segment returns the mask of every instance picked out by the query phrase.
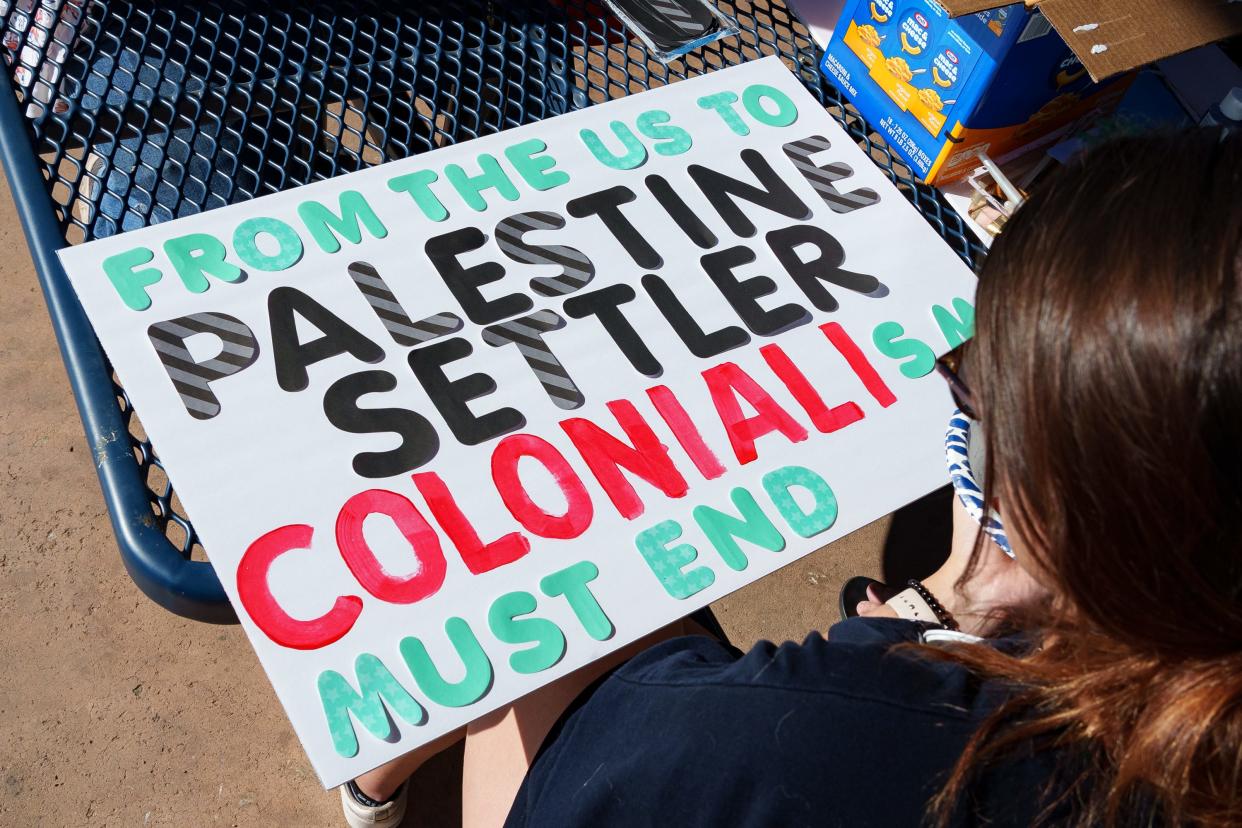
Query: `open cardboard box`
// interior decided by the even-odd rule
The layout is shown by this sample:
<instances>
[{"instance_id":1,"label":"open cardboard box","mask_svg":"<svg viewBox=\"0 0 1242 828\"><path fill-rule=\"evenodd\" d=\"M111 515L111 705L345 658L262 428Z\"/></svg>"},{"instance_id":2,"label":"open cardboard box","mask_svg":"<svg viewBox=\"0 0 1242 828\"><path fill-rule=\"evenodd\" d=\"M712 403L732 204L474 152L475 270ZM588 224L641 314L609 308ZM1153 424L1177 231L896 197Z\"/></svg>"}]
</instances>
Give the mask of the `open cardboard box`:
<instances>
[{"instance_id":1,"label":"open cardboard box","mask_svg":"<svg viewBox=\"0 0 1242 828\"><path fill-rule=\"evenodd\" d=\"M1026 5L1040 10L1095 80L1100 81L1117 74L1195 47L1242 33L1242 3L1237 0L1027 0ZM951 17L994 9L1009 4L993 0L938 0Z\"/></svg>"}]
</instances>

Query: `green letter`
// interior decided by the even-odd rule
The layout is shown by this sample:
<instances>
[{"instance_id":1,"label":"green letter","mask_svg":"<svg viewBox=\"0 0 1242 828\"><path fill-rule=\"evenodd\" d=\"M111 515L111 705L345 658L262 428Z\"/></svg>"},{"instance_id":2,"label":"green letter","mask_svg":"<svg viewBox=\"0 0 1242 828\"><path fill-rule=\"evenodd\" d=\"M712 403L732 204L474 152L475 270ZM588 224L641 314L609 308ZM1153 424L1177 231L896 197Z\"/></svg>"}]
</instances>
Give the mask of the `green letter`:
<instances>
[{"instance_id":1,"label":"green letter","mask_svg":"<svg viewBox=\"0 0 1242 828\"><path fill-rule=\"evenodd\" d=\"M596 133L589 129L581 129L579 135L584 144L596 159L606 166L614 169L627 170L641 166L647 160L647 151L640 141L622 121L614 121L609 125L627 152L622 156L617 156L607 149Z\"/></svg>"},{"instance_id":2,"label":"green letter","mask_svg":"<svg viewBox=\"0 0 1242 828\"><path fill-rule=\"evenodd\" d=\"M692 145L692 138L686 130L676 126L663 126L671 120L671 114L662 110L651 110L639 116L636 123L639 130L646 137L657 140L663 139L653 147L657 153L667 156L679 155L689 150Z\"/></svg>"},{"instance_id":3,"label":"green letter","mask_svg":"<svg viewBox=\"0 0 1242 828\"><path fill-rule=\"evenodd\" d=\"M727 91L699 98L697 102L702 109L713 109L719 114L726 124L734 133L744 136L749 134L750 130L743 120L737 114L731 105L738 101L737 94Z\"/></svg>"},{"instance_id":4,"label":"green letter","mask_svg":"<svg viewBox=\"0 0 1242 828\"><path fill-rule=\"evenodd\" d=\"M223 243L211 235L203 233L194 233L167 240L164 245L165 253L185 285L191 292L200 293L208 290L209 282L205 273L227 282L237 282L245 276L239 267L225 261L227 249Z\"/></svg>"},{"instance_id":5,"label":"green letter","mask_svg":"<svg viewBox=\"0 0 1242 828\"><path fill-rule=\"evenodd\" d=\"M388 232L361 193L354 191L343 191L339 196L340 216L334 214L330 209L315 201L305 201L298 206L298 214L316 242L325 253L334 253L342 249L337 234L358 245L362 240L362 224L376 239L384 239Z\"/></svg>"},{"instance_id":6,"label":"green letter","mask_svg":"<svg viewBox=\"0 0 1242 828\"><path fill-rule=\"evenodd\" d=\"M635 545L670 596L679 599L686 599L714 583L714 573L707 566L699 566L687 572L683 571L684 567L697 559L698 553L693 546L683 543L670 548L666 545L682 535L681 525L673 520L666 520L643 531L635 539Z\"/></svg>"},{"instance_id":7,"label":"green letter","mask_svg":"<svg viewBox=\"0 0 1242 828\"><path fill-rule=\"evenodd\" d=\"M513 644L534 643L534 646L511 654L509 660L511 666L517 673L530 674L550 668L560 661L566 650L566 640L560 628L552 621L541 618L517 618L535 611L537 604L535 597L528 592L518 591L502 595L494 602L489 611L489 625L494 635L503 642Z\"/></svg>"},{"instance_id":8,"label":"green letter","mask_svg":"<svg viewBox=\"0 0 1242 828\"><path fill-rule=\"evenodd\" d=\"M900 338L905 334L904 327L894 320L877 325L873 332L873 342L876 348L887 357L898 360L908 357L900 366L901 373L908 378L916 379L925 376L935 368L936 355L932 348L917 338L910 337L905 339Z\"/></svg>"},{"instance_id":9,"label":"green letter","mask_svg":"<svg viewBox=\"0 0 1242 828\"><path fill-rule=\"evenodd\" d=\"M829 528L834 524L838 514L838 504L832 489L822 477L809 469L799 466L786 466L766 474L762 479L763 486L785 520L801 537L810 537ZM805 513L788 490L793 486L798 486L809 491L816 504L810 513Z\"/></svg>"},{"instance_id":10,"label":"green letter","mask_svg":"<svg viewBox=\"0 0 1242 828\"><path fill-rule=\"evenodd\" d=\"M973 306L965 300L960 298L954 298L952 302L953 312L939 305L933 305L932 314L947 342L950 348L956 347L974 335L974 313Z\"/></svg>"},{"instance_id":11,"label":"green letter","mask_svg":"<svg viewBox=\"0 0 1242 828\"><path fill-rule=\"evenodd\" d=\"M731 499L741 515L740 519L707 506L698 506L693 511L694 519L729 567L738 571L744 570L749 562L734 538L740 538L773 552L780 552L785 546L784 538L764 513L750 493L745 488L737 487L731 491Z\"/></svg>"},{"instance_id":12,"label":"green letter","mask_svg":"<svg viewBox=\"0 0 1242 828\"><path fill-rule=\"evenodd\" d=\"M590 561L581 561L564 569L546 576L540 582L540 586L545 595L552 597L564 595L575 615L589 636L595 640L602 641L612 637L614 630L614 626L586 584L599 576L598 568Z\"/></svg>"},{"instance_id":13,"label":"green letter","mask_svg":"<svg viewBox=\"0 0 1242 828\"><path fill-rule=\"evenodd\" d=\"M530 139L506 148L505 153L506 157L525 182L535 190L542 191L558 187L570 181L570 176L565 172L551 169L558 163L551 156L534 157L547 150L546 144L538 139Z\"/></svg>"},{"instance_id":14,"label":"green letter","mask_svg":"<svg viewBox=\"0 0 1242 828\"><path fill-rule=\"evenodd\" d=\"M756 120L769 126L784 127L793 123L798 118L798 111L793 101L781 90L765 84L753 84L743 91L743 104L749 114ZM774 102L777 108L775 113L768 113L761 102L766 98Z\"/></svg>"},{"instance_id":15,"label":"green letter","mask_svg":"<svg viewBox=\"0 0 1242 828\"><path fill-rule=\"evenodd\" d=\"M443 221L450 214L430 188L430 184L438 180L437 174L430 170L420 170L415 172L395 177L387 182L389 189L395 192L405 192L410 195L425 217L436 222Z\"/></svg>"},{"instance_id":16,"label":"green letter","mask_svg":"<svg viewBox=\"0 0 1242 828\"><path fill-rule=\"evenodd\" d=\"M317 685L320 698L335 749L340 756L348 758L358 754L358 742L350 717L351 713L376 738L386 741L395 741L398 735L385 707L394 712L407 723L418 726L426 722L426 711L391 674L378 657L365 652L356 656L355 669L360 690L355 691L347 679L335 671L325 670L319 675Z\"/></svg>"},{"instance_id":17,"label":"green letter","mask_svg":"<svg viewBox=\"0 0 1242 828\"><path fill-rule=\"evenodd\" d=\"M478 164L481 171L477 176L469 176L459 164L448 164L445 169L446 177L464 201L473 209L481 212L487 209L487 203L481 194L483 190L494 188L505 200L514 201L520 197L518 191L509 179L495 157L485 152L478 156Z\"/></svg>"},{"instance_id":18,"label":"green letter","mask_svg":"<svg viewBox=\"0 0 1242 828\"><path fill-rule=\"evenodd\" d=\"M108 257L102 263L103 270L126 305L133 310L140 311L147 309L152 304L145 288L158 282L162 277L161 271L154 268L133 269L138 266L150 263L154 257L153 251L143 246Z\"/></svg>"},{"instance_id":19,"label":"green letter","mask_svg":"<svg viewBox=\"0 0 1242 828\"><path fill-rule=\"evenodd\" d=\"M465 676L455 684L445 681L434 664L424 644L416 637L406 637L399 642L399 649L411 674L422 691L431 701L446 707L463 707L475 703L491 689L493 674L491 664L468 623L460 617L450 617L445 624L446 633L465 667Z\"/></svg>"},{"instance_id":20,"label":"green letter","mask_svg":"<svg viewBox=\"0 0 1242 828\"><path fill-rule=\"evenodd\" d=\"M259 270L273 272L289 268L300 260L304 251L303 245L297 233L289 224L273 218L257 217L244 221L236 228L233 238L233 247L238 256L246 264ZM257 244L257 236L261 233L266 233L276 241L278 248L276 254L269 255L260 250Z\"/></svg>"}]
</instances>

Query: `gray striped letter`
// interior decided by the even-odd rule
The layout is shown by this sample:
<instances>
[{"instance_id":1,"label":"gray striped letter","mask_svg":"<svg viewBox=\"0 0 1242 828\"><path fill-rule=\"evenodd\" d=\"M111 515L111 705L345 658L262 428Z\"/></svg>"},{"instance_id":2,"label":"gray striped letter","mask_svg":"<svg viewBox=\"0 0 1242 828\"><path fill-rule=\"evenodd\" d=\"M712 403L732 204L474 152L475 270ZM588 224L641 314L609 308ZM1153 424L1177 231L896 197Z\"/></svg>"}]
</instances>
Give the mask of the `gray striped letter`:
<instances>
[{"instance_id":1,"label":"gray striped letter","mask_svg":"<svg viewBox=\"0 0 1242 828\"><path fill-rule=\"evenodd\" d=\"M584 403L585 398L562 365L553 354L543 339L543 333L565 327L565 320L552 310L540 310L533 314L486 327L482 333L483 342L495 348L511 343L516 345L551 399L559 407L565 409L576 409Z\"/></svg>"},{"instance_id":2,"label":"gray striped letter","mask_svg":"<svg viewBox=\"0 0 1242 828\"><path fill-rule=\"evenodd\" d=\"M876 191L870 188L861 188L844 193L837 188L834 182L853 176L854 172L850 166L842 162L832 162L823 167L816 166L810 159L812 155L830 147L830 142L822 136L811 136L805 139L784 144L784 152L801 174L809 181L813 188L834 212L843 214L878 202L880 197Z\"/></svg>"},{"instance_id":3,"label":"gray striped letter","mask_svg":"<svg viewBox=\"0 0 1242 828\"><path fill-rule=\"evenodd\" d=\"M400 345L409 346L417 345L460 330L465 325L458 316L449 312L434 314L416 322L411 320L377 270L370 263L358 261L349 265L347 270L357 287L394 340Z\"/></svg>"},{"instance_id":4,"label":"gray striped letter","mask_svg":"<svg viewBox=\"0 0 1242 828\"><path fill-rule=\"evenodd\" d=\"M561 275L554 277L535 277L530 282L532 289L545 296L559 296L577 291L590 282L595 274L594 265L586 255L574 248L561 245L534 245L523 241L523 235L538 230L561 229L566 223L563 217L553 212L536 211L517 214L503 220L497 225L495 233L497 243L504 254L515 261L526 264L559 265L562 269Z\"/></svg>"},{"instance_id":5,"label":"gray striped letter","mask_svg":"<svg viewBox=\"0 0 1242 828\"><path fill-rule=\"evenodd\" d=\"M218 398L208 385L213 381L237 373L255 362L259 352L258 343L250 328L235 317L220 313L204 312L153 324L148 329L148 335L171 380L189 414L197 419L209 419L217 415L221 408ZM197 363L184 343L187 339L199 333L213 334L221 341L221 350L215 357Z\"/></svg>"}]
</instances>

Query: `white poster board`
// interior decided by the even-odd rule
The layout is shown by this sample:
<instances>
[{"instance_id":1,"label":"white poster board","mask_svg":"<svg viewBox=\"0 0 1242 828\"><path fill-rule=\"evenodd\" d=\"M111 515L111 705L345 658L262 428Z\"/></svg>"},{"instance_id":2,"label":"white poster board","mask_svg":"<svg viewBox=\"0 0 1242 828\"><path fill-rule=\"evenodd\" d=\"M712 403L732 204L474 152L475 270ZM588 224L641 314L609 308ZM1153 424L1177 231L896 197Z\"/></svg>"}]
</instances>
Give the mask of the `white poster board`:
<instances>
[{"instance_id":1,"label":"white poster board","mask_svg":"<svg viewBox=\"0 0 1242 828\"><path fill-rule=\"evenodd\" d=\"M333 786L489 712L885 514L945 482L942 442L951 403L931 359L968 334L975 277L777 59L769 58L552 119L304 187L67 249L61 259L323 784Z\"/></svg>"}]
</instances>

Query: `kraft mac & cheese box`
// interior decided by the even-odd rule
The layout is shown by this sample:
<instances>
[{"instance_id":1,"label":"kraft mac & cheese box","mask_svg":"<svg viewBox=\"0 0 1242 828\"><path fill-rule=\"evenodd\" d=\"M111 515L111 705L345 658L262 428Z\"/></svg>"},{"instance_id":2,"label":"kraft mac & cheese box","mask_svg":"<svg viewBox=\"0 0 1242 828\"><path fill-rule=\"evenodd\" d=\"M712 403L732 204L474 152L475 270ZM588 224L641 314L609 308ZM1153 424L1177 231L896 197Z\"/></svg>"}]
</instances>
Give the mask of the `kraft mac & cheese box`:
<instances>
[{"instance_id":1,"label":"kraft mac & cheese box","mask_svg":"<svg viewBox=\"0 0 1242 828\"><path fill-rule=\"evenodd\" d=\"M842 90L871 124L926 182L948 183L965 175L978 164L974 157L983 150L995 159L1042 138L1055 139L1057 132L1094 108L1107 111L1118 103L1132 75L1097 83L1039 10L1017 3L951 18L935 0L847 0L820 69Z\"/></svg>"}]
</instances>

